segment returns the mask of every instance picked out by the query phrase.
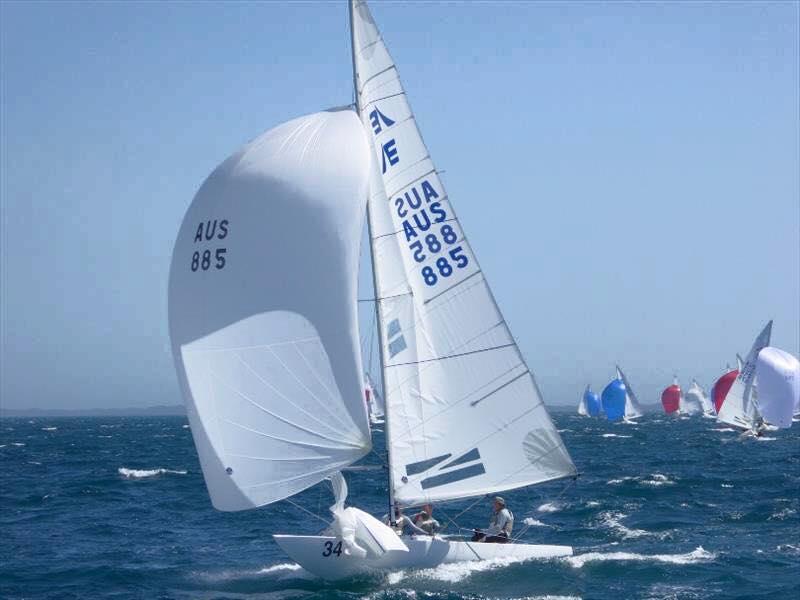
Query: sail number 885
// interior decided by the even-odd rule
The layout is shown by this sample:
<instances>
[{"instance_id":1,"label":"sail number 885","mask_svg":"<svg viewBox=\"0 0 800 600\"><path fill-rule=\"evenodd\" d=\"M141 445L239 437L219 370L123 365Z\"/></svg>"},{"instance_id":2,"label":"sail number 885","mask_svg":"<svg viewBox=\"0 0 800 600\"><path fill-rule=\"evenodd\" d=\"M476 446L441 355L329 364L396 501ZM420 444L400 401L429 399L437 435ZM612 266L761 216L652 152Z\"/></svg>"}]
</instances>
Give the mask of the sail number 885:
<instances>
[{"instance_id":1,"label":"sail number 885","mask_svg":"<svg viewBox=\"0 0 800 600\"><path fill-rule=\"evenodd\" d=\"M193 253L191 263L191 270L194 272L201 270L205 271L211 268L213 259L213 266L217 269L221 269L225 267L226 261L225 255L226 253L226 248L218 248L212 257L212 251L208 249L202 252L196 251Z\"/></svg>"},{"instance_id":2,"label":"sail number 885","mask_svg":"<svg viewBox=\"0 0 800 600\"><path fill-rule=\"evenodd\" d=\"M454 270L454 266L444 255L435 260L435 269L431 266L426 266L421 269L421 273L425 283L429 286L434 286L438 281L440 276L444 278L451 276ZM469 261L461 246L460 245L449 250L448 255L455 265L455 268L462 268L466 267Z\"/></svg>"}]
</instances>

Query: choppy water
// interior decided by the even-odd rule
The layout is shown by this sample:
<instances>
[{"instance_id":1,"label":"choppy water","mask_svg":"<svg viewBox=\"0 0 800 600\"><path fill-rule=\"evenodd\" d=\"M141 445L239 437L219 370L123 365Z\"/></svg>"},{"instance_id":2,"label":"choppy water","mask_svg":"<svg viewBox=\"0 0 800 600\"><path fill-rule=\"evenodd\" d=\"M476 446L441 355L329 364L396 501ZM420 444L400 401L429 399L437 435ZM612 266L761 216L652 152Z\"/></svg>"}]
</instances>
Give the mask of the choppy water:
<instances>
[{"instance_id":1,"label":"choppy water","mask_svg":"<svg viewBox=\"0 0 800 600\"><path fill-rule=\"evenodd\" d=\"M7 598L443 598L770 598L800 598L800 423L790 430L769 433L763 440L743 440L707 419L675 420L649 415L639 425L611 424L557 412L553 414L582 476L574 486L560 483L504 494L517 518L516 534L529 524L525 537L532 542L574 545L575 557L546 561L469 563L416 571L401 571L331 584L315 579L286 558L271 539L270 533L315 533L323 524L285 502L254 511L221 514L210 506L188 427L184 418L101 418L5 419L0 422L0 596ZM386 513L384 475L375 471L349 473L350 502L374 513ZM322 485L299 496L296 500L314 513L325 515L332 496ZM458 520L465 528L486 523L489 501L482 501ZM470 503L437 506L437 516L454 516ZM382 433L376 434L376 447L382 447Z\"/></svg>"}]
</instances>

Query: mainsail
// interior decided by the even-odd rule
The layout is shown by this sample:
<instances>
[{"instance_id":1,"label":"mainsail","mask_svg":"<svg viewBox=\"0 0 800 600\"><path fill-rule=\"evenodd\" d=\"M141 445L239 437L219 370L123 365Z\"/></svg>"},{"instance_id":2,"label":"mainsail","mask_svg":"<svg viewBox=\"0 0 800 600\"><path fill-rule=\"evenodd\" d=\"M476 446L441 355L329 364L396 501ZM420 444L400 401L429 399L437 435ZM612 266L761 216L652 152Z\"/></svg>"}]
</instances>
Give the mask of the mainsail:
<instances>
[{"instance_id":1,"label":"mainsail","mask_svg":"<svg viewBox=\"0 0 800 600\"><path fill-rule=\"evenodd\" d=\"M800 363L797 358L782 350L772 347L766 347L759 351L756 368L756 375L758 379L758 409L762 417L770 424L782 428L791 428L794 410L796 405L800 400Z\"/></svg>"},{"instance_id":2,"label":"mainsail","mask_svg":"<svg viewBox=\"0 0 800 600\"><path fill-rule=\"evenodd\" d=\"M583 393L579 402L577 413L580 416L588 416L587 404L586 399L586 394L589 389L588 384L584 393Z\"/></svg>"},{"instance_id":3,"label":"mainsail","mask_svg":"<svg viewBox=\"0 0 800 600\"><path fill-rule=\"evenodd\" d=\"M715 413L713 404L706 394L704 389L698 383L694 378L690 387L685 394L687 402L695 402L699 404L706 415L712 415Z\"/></svg>"},{"instance_id":4,"label":"mainsail","mask_svg":"<svg viewBox=\"0 0 800 600\"><path fill-rule=\"evenodd\" d=\"M350 0L356 102L375 156L368 204L386 408L391 492L395 501L405 505L471 496L529 485L574 475L576 470L546 410L536 384L498 308L420 134L393 61L364 1Z\"/></svg>"},{"instance_id":5,"label":"mainsail","mask_svg":"<svg viewBox=\"0 0 800 600\"><path fill-rule=\"evenodd\" d=\"M356 304L359 243L368 185L369 147L361 122L352 110L326 111L292 120L259 136L221 164L202 185L187 212L174 247L169 284L169 315L172 349L201 466L213 505L220 510L242 510L280 500L310 487L368 453L371 443L363 393Z\"/></svg>"},{"instance_id":6,"label":"mainsail","mask_svg":"<svg viewBox=\"0 0 800 600\"><path fill-rule=\"evenodd\" d=\"M738 375L724 398L722 405L718 409L717 421L747 429L752 427L758 415L756 404L751 396L755 375L756 363L759 352L765 347L769 345L771 335L772 321L769 321L758 336L746 358Z\"/></svg>"}]
</instances>

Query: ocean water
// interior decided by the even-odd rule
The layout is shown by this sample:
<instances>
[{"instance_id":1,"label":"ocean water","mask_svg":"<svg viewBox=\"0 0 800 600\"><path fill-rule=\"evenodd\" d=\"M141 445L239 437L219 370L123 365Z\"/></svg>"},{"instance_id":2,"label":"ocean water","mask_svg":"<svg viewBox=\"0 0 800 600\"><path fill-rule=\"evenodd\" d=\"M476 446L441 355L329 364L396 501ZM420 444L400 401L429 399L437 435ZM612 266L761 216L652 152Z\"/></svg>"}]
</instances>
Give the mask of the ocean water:
<instances>
[{"instance_id":1,"label":"ocean water","mask_svg":"<svg viewBox=\"0 0 800 600\"><path fill-rule=\"evenodd\" d=\"M373 599L574 598L611 599L800 598L800 423L789 430L770 432L762 440L745 439L705 418L675 419L648 415L636 426L581 418L557 409L552 414L582 475L575 483L560 482L504 494L516 517L515 531L532 543L573 544L575 557L544 561L469 563L415 571L399 571L332 583L318 580L291 562L271 539L271 533L316 533L324 523L286 502L242 513L220 513L211 508L186 420L182 417L2 419L0 426L0 598L369 598ZM385 476L381 470L346 473L350 489L349 502L381 516L386 510ZM325 516L333 496L324 484L299 495L295 501L314 514ZM462 528L485 525L490 507L483 498L457 519ZM444 522L473 505L473 501L437 506L434 513ZM369 464L381 465L383 434L378 431Z\"/></svg>"}]
</instances>

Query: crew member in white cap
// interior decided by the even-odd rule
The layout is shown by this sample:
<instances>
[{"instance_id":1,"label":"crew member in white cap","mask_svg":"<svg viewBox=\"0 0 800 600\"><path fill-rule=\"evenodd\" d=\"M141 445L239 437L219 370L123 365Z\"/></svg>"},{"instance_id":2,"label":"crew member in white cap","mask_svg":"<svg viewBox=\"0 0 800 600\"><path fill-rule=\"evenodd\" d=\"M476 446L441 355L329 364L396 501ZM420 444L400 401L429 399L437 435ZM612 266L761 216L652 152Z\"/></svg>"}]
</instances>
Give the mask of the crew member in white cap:
<instances>
[{"instance_id":1,"label":"crew member in white cap","mask_svg":"<svg viewBox=\"0 0 800 600\"><path fill-rule=\"evenodd\" d=\"M475 528L474 533L471 541L475 542L498 543L505 543L509 541L513 526L514 518L512 513L506 506L505 500L498 496L494 498L493 507L493 512L491 516L489 526L486 532Z\"/></svg>"}]
</instances>

